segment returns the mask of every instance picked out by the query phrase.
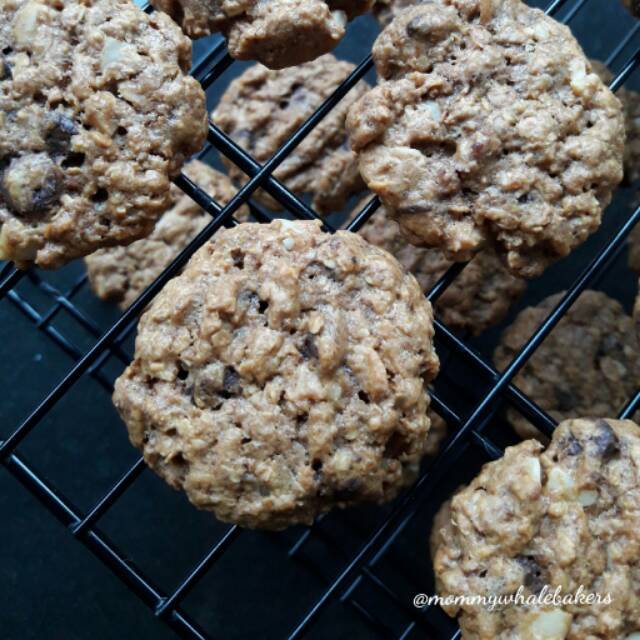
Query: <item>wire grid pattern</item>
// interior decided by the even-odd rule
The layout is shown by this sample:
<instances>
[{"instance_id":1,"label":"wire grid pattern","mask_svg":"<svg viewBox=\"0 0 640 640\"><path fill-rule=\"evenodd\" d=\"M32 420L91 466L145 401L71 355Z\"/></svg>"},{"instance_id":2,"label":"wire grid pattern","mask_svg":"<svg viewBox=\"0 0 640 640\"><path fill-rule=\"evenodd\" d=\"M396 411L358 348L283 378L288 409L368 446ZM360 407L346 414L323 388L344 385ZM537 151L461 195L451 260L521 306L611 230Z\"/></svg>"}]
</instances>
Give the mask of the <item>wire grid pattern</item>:
<instances>
[{"instance_id":1,"label":"wire grid pattern","mask_svg":"<svg viewBox=\"0 0 640 640\"><path fill-rule=\"evenodd\" d=\"M98 528L99 522L146 469L139 457L88 510L81 511L29 465L17 448L81 377L88 376L110 394L113 380L105 373L105 364L112 359L122 368L131 358L125 344L135 330L138 315L163 286L220 227L238 224L232 215L261 186L297 219L320 219L316 213L275 178L272 173L352 87L373 67L370 54L265 165L259 164L213 124L209 124L208 141L201 157L214 147L251 177L224 208L183 174L174 182L212 216L211 222L104 334L99 323L73 301L88 283L84 274L62 291L34 270L20 272L7 262L0 271L0 295L59 348L76 362L74 366L0 445L0 459L5 467L45 505L71 532L76 539L97 555L154 613L183 637L203 639L219 637L214 629L204 629L184 611L182 603L243 532L237 526L229 526L196 564L186 569L177 586L166 590L146 577ZM452 428L452 433L437 457L426 466L418 482L388 509L371 529L359 525L348 512L337 514L349 527L359 530L359 546L346 554L330 528L324 526L328 516L320 517L313 526L291 539L283 535L276 538L291 559L297 559L326 583L322 593L285 635L290 640L304 637L326 608L336 600L350 606L378 637L406 639L418 630L421 637L458 638L459 630L435 607L414 608L379 567L384 558L394 553L394 545L448 470L464 455L470 453L480 463L502 456L503 447L486 434L486 426L505 402L516 408L544 433L551 434L556 422L512 384L512 380L579 295L608 269L640 215L638 207L607 241L505 370L500 372L446 326L436 319L436 337L445 352L438 388L456 389L456 372L447 368L447 353L452 354L487 385L483 395L466 407L449 399L450 394L432 393L432 405ZM218 41L193 68L192 73L207 90L233 63L223 41ZM305 548L319 540L337 558L336 569L331 577L305 554ZM380 607L368 604L359 597L364 584L387 607L395 607L401 614L401 629L382 619ZM85 350L53 323L64 311L88 337L93 345ZM545 9L550 16L564 10L563 21L570 22L589 0L553 0ZM622 62L610 87L619 89L640 62L640 47ZM455 264L426 295L434 303L466 265ZM637 23L622 40L614 43L607 62L610 66L635 41L640 29ZM346 228L355 232L375 213L380 201L374 197ZM640 390L620 410L619 417L630 417L640 405ZM24 290L33 291L47 301L47 311L41 311ZM271 217L250 201L251 213L261 222ZM322 219L325 231L336 230ZM420 585L411 584L416 593Z\"/></svg>"}]
</instances>

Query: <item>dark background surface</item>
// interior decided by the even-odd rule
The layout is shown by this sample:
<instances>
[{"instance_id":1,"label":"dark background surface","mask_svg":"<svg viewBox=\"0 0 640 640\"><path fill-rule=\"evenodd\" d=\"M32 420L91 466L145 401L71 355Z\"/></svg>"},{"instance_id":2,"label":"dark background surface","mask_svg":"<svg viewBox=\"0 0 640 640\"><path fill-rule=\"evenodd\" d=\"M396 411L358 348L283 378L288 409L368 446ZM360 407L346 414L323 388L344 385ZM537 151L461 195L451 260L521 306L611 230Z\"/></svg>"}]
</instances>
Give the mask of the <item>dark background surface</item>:
<instances>
[{"instance_id":1,"label":"dark background surface","mask_svg":"<svg viewBox=\"0 0 640 640\"><path fill-rule=\"evenodd\" d=\"M17 482L3 467L0 473L0 634L2 640L148 638L158 640L176 637ZM390 507L358 509L329 516L295 559L286 555L303 528L276 535L244 531L185 602L185 608L215 639L281 638L291 631ZM105 389L86 374L20 446L19 452L80 510L88 510L137 458ZM187 501L146 470L133 486L100 521L99 527L163 592L170 592L227 529L208 514L196 512ZM74 362L22 313L11 298L0 301L0 375L2 390L0 438L9 434L69 369ZM429 590L431 581L426 545L430 519L438 503L463 480L475 474L482 459L472 454L455 465L376 568L406 604L416 592ZM635 190L620 189L600 231L570 257L530 284L526 297L510 314L568 286L630 212ZM634 24L615 0L589 0L571 25L589 56L605 59L616 43ZM308 635L313 638L378 638L352 605L334 600ZM336 56L358 62L366 55L378 30L372 18L364 16L353 23ZM631 308L637 285L622 254L598 286ZM355 592L359 601L378 613L397 637L408 619L392 602L364 584ZM478 398L484 383L470 370L453 361L448 369L452 380L443 379L451 397L464 403L471 387ZM96 299L85 285L73 301L105 331L119 315L115 308ZM50 325L85 352L96 340L63 310ZM26 278L15 291L39 313L45 313L54 301ZM73 264L55 273L40 274L54 286L64 290L83 273L82 263ZM230 80L248 65L236 63L208 93L211 108ZM500 327L471 342L489 360ZM120 373L124 365L112 357L103 370L110 381ZM494 426L499 440L514 441L510 430L497 419ZM205 43L195 44L194 61L202 54ZM629 51L614 62L613 70L619 70ZM638 86L638 72L629 83ZM409 637L425 637L419 630Z\"/></svg>"}]
</instances>

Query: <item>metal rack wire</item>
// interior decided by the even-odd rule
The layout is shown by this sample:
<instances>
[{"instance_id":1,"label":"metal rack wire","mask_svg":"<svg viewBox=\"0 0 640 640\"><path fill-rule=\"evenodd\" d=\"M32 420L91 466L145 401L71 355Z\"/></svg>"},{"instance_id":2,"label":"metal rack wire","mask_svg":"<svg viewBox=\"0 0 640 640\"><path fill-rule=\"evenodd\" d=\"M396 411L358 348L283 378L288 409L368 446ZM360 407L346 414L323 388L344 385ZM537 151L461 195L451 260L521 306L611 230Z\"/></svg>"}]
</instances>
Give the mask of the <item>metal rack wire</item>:
<instances>
[{"instance_id":1,"label":"metal rack wire","mask_svg":"<svg viewBox=\"0 0 640 640\"><path fill-rule=\"evenodd\" d=\"M141 458L137 459L88 510L80 510L31 466L17 448L83 376L111 392L112 380L104 371L106 362L114 359L121 368L131 359L124 344L134 331L137 317L159 290L220 227L237 224L232 215L261 186L293 216L302 219L319 219L318 215L273 176L274 170L372 67L371 56L367 56L332 94L265 165L260 165L220 130L210 123L206 153L213 147L241 168L250 179L224 208L183 174L174 183L211 215L211 222L107 331L74 301L87 284L86 275L80 275L63 291L38 271L18 271L9 263L0 268L0 300L15 307L36 328L76 363L0 444L0 459L3 465L84 545L123 581L155 614L183 637L202 639L221 637L219 630L204 628L184 610L184 601L243 533L238 527L229 525L195 565L184 570L184 578L171 589L153 583L99 528L100 521L146 470ZM445 366L432 396L433 406L452 426L452 434L437 457L426 466L418 482L369 526L362 525L347 512L319 518L314 526L294 536L275 536L289 558L299 562L324 583L324 589L304 614L283 635L290 640L304 637L327 607L340 601L361 617L377 638L435 637L456 638L460 634L453 623L434 608L415 609L406 594L419 591L420 586L398 557L398 542L456 461L469 454L479 464L502 455L503 446L487 434L487 425L505 402L515 407L543 432L551 433L556 423L511 382L516 375L583 290L601 276L611 264L640 215L639 207L601 247L570 289L503 372L497 371L464 340L439 321L435 325L439 346L485 386L483 393L464 402L451 402L452 395L440 391L456 387L456 372ZM233 64L223 42L217 42L191 70L206 90ZM93 344L86 352L53 323L62 312L69 315ZM552 0L545 10L550 15L563 11L563 21L570 22L589 0ZM617 91L640 63L640 46L621 65L610 87ZM611 65L636 42L640 28L637 23L620 41L613 43L607 64ZM336 568L331 575L306 552L315 543L323 545L336 560ZM347 552L328 522L332 518L355 532L356 546ZM435 302L465 266L455 264L427 294ZM380 204L374 197L346 228L356 231L368 221ZM620 411L620 417L630 417L640 406L640 390ZM391 624L380 608L366 603L372 596L396 611ZM404 589L398 589L396 575L389 579L384 567L391 559L395 573L404 579ZM51 305L43 312L29 299L34 291ZM268 219L264 212L252 205L253 214L260 220ZM335 230L323 220L326 231Z\"/></svg>"}]
</instances>

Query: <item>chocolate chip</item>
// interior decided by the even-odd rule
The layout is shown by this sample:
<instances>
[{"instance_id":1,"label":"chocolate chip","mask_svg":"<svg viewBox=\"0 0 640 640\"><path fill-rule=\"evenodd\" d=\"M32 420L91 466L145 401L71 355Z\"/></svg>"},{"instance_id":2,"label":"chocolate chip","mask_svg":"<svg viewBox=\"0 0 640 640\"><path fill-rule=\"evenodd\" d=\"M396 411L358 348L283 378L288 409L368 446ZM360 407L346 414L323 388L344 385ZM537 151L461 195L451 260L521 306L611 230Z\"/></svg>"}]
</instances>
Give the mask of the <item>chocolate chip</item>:
<instances>
[{"instance_id":1,"label":"chocolate chip","mask_svg":"<svg viewBox=\"0 0 640 640\"><path fill-rule=\"evenodd\" d=\"M596 355L598 359L605 357L616 357L617 354L622 354L624 351L624 346L620 340L615 336L607 333L603 338Z\"/></svg>"},{"instance_id":2,"label":"chocolate chip","mask_svg":"<svg viewBox=\"0 0 640 640\"><path fill-rule=\"evenodd\" d=\"M18 158L14 158L4 172L2 178L2 195L11 209L18 215L28 215L37 214L47 210L58 198L62 183L63 175L61 171L46 153L28 154Z\"/></svg>"},{"instance_id":3,"label":"chocolate chip","mask_svg":"<svg viewBox=\"0 0 640 640\"><path fill-rule=\"evenodd\" d=\"M515 557L515 559L521 567L524 573L523 583L532 593L537 594L542 590L546 583L543 570L535 559L535 558L531 556L520 555Z\"/></svg>"},{"instance_id":4,"label":"chocolate chip","mask_svg":"<svg viewBox=\"0 0 640 640\"><path fill-rule=\"evenodd\" d=\"M605 461L607 461L619 454L620 449L618 439L614 431L608 423L604 420L598 420L596 424L597 432L596 434L592 439L596 447L598 455Z\"/></svg>"},{"instance_id":5,"label":"chocolate chip","mask_svg":"<svg viewBox=\"0 0 640 640\"><path fill-rule=\"evenodd\" d=\"M223 379L223 386L225 397L229 397L233 395L238 395L242 390L240 383L241 377L233 366L226 366L224 370Z\"/></svg>"},{"instance_id":6,"label":"chocolate chip","mask_svg":"<svg viewBox=\"0 0 640 640\"><path fill-rule=\"evenodd\" d=\"M583 447L577 438L570 432L569 435L561 440L560 445L562 449L567 455L572 456L579 455L583 451Z\"/></svg>"},{"instance_id":7,"label":"chocolate chip","mask_svg":"<svg viewBox=\"0 0 640 640\"><path fill-rule=\"evenodd\" d=\"M55 112L48 117L47 130L45 136L45 142L48 150L51 155L56 156L67 155L69 151L71 137L79 132L77 127L71 118L60 112Z\"/></svg>"},{"instance_id":8,"label":"chocolate chip","mask_svg":"<svg viewBox=\"0 0 640 640\"><path fill-rule=\"evenodd\" d=\"M400 433L396 431L389 438L385 446L384 457L393 459L396 458L406 451L408 442L405 437Z\"/></svg>"},{"instance_id":9,"label":"chocolate chip","mask_svg":"<svg viewBox=\"0 0 640 640\"><path fill-rule=\"evenodd\" d=\"M78 152L70 152L61 163L62 168L77 167L81 167L85 160L85 154Z\"/></svg>"},{"instance_id":10,"label":"chocolate chip","mask_svg":"<svg viewBox=\"0 0 640 640\"><path fill-rule=\"evenodd\" d=\"M244 259L245 255L244 252L239 249L233 249L230 253L234 266L240 269L244 269Z\"/></svg>"},{"instance_id":11,"label":"chocolate chip","mask_svg":"<svg viewBox=\"0 0 640 640\"><path fill-rule=\"evenodd\" d=\"M0 56L0 79L5 79L10 80L13 78L11 66L8 61L4 58Z\"/></svg>"},{"instance_id":12,"label":"chocolate chip","mask_svg":"<svg viewBox=\"0 0 640 640\"><path fill-rule=\"evenodd\" d=\"M306 334L301 344L298 348L300 352L304 359L308 360L312 358L318 359L318 351L312 334Z\"/></svg>"},{"instance_id":13,"label":"chocolate chip","mask_svg":"<svg viewBox=\"0 0 640 640\"><path fill-rule=\"evenodd\" d=\"M91 201L98 204L103 203L107 201L109 196L108 192L104 188L99 188L90 196Z\"/></svg>"}]
</instances>

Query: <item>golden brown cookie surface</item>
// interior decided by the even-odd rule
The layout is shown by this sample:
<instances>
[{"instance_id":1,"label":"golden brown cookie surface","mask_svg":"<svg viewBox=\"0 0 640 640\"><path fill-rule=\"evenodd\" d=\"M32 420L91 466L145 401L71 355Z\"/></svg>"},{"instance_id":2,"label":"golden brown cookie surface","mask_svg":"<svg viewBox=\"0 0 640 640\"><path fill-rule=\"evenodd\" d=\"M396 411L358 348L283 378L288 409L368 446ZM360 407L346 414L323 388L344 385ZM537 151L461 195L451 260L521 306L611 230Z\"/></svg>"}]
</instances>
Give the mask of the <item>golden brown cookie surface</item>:
<instances>
[{"instance_id":1,"label":"golden brown cookie surface","mask_svg":"<svg viewBox=\"0 0 640 640\"><path fill-rule=\"evenodd\" d=\"M355 68L351 63L340 61L330 54L295 68L273 71L259 65L251 67L231 83L212 115L212 121L262 164L268 160ZM329 213L342 208L350 195L359 191L363 186L356 157L348 146L345 122L348 109L369 87L362 81L350 91L294 150L273 174L298 196L311 194L313 207L320 213ZM247 176L231 162L226 161L230 176L239 183L247 182ZM277 210L281 206L264 191L258 191L256 196L264 205Z\"/></svg>"},{"instance_id":2,"label":"golden brown cookie surface","mask_svg":"<svg viewBox=\"0 0 640 640\"><path fill-rule=\"evenodd\" d=\"M439 298L435 306L438 316L453 329L477 335L502 320L510 307L522 294L526 286L526 281L511 274L492 250L486 250L476 255ZM429 291L453 264L439 249L413 246L402 237L397 223L388 216L385 207L381 206L359 231L367 241L388 251L397 258L404 268L415 276L425 293ZM366 199L355 208L356 212L362 209Z\"/></svg>"},{"instance_id":3,"label":"golden brown cookie surface","mask_svg":"<svg viewBox=\"0 0 640 640\"><path fill-rule=\"evenodd\" d=\"M256 60L273 69L295 66L314 59L334 49L344 35L348 21L370 9L374 0L154 0L155 6L168 13L180 24L189 36L198 38L216 32L221 32L225 35L230 55L241 60Z\"/></svg>"},{"instance_id":4,"label":"golden brown cookie surface","mask_svg":"<svg viewBox=\"0 0 640 640\"><path fill-rule=\"evenodd\" d=\"M634 328L634 322L619 302L598 291L585 291L571 307L514 379L514 383L531 399L558 421L576 415L605 417L618 414L637 390L640 380L640 342ZM502 371L562 298L563 294L555 294L542 301L539 305L523 310L504 332L494 357L496 367ZM538 431L517 411L509 410L509 420L521 437L540 437Z\"/></svg>"},{"instance_id":5,"label":"golden brown cookie surface","mask_svg":"<svg viewBox=\"0 0 640 640\"><path fill-rule=\"evenodd\" d=\"M165 14L146 15L132 3L121 0L58 1L54 0L7 0L0 9L0 48L2 52L0 92L0 258L13 260L20 266L58 267L75 257L84 256L101 247L128 243L147 234L169 201L170 177L178 173L183 162L203 144L206 131L205 95L197 82L186 76L191 62L191 43Z\"/></svg>"},{"instance_id":6,"label":"golden brown cookie surface","mask_svg":"<svg viewBox=\"0 0 640 640\"><path fill-rule=\"evenodd\" d=\"M452 497L448 521L431 537L436 546L434 566L438 591L442 596L509 596L522 587L524 597L537 596L547 587L551 593L560 585L561 595L598 594L602 601L551 604L507 605L490 610L476 601L447 607L448 614L459 617L463 638L482 640L505 638L532 640L540 638L601 638L621 640L631 638L640 627L640 430L634 422L587 418L567 420L558 426L547 449L533 439L507 449L503 458L486 465L470 485Z\"/></svg>"},{"instance_id":7,"label":"golden brown cookie surface","mask_svg":"<svg viewBox=\"0 0 640 640\"><path fill-rule=\"evenodd\" d=\"M279 529L298 522L308 523L332 506L390 499L415 477L429 431L427 384L436 375L439 363L433 348L432 312L416 281L387 253L346 232L323 234L316 223L277 221L269 225L246 224L220 232L194 256L181 275L170 281L141 318L134 361L117 382L113 401L126 422L132 442L143 451L146 462L173 486L184 490L196 506L214 511L218 518L251 527Z\"/></svg>"},{"instance_id":8,"label":"golden brown cookie surface","mask_svg":"<svg viewBox=\"0 0 640 640\"><path fill-rule=\"evenodd\" d=\"M600 224L602 211L622 177L624 121L620 103L597 76L568 29L518 0L435 0L403 11L379 36L372 51L381 82L352 106L347 122L352 147L360 156L360 169L366 184L377 194L413 244L442 248L452 260L466 260L487 245L493 245L513 274L531 278L585 240Z\"/></svg>"},{"instance_id":9,"label":"golden brown cookie surface","mask_svg":"<svg viewBox=\"0 0 640 640\"><path fill-rule=\"evenodd\" d=\"M204 211L190 198L173 185L171 191L172 205L159 219L150 235L129 245L102 249L84 258L91 286L100 298L115 302L123 309L127 308L140 294L212 219L211 215ZM185 166L184 173L219 204L224 206L235 194L235 190L227 176L195 159ZM248 213L247 208L243 206L234 216L239 220L246 220Z\"/></svg>"}]
</instances>

